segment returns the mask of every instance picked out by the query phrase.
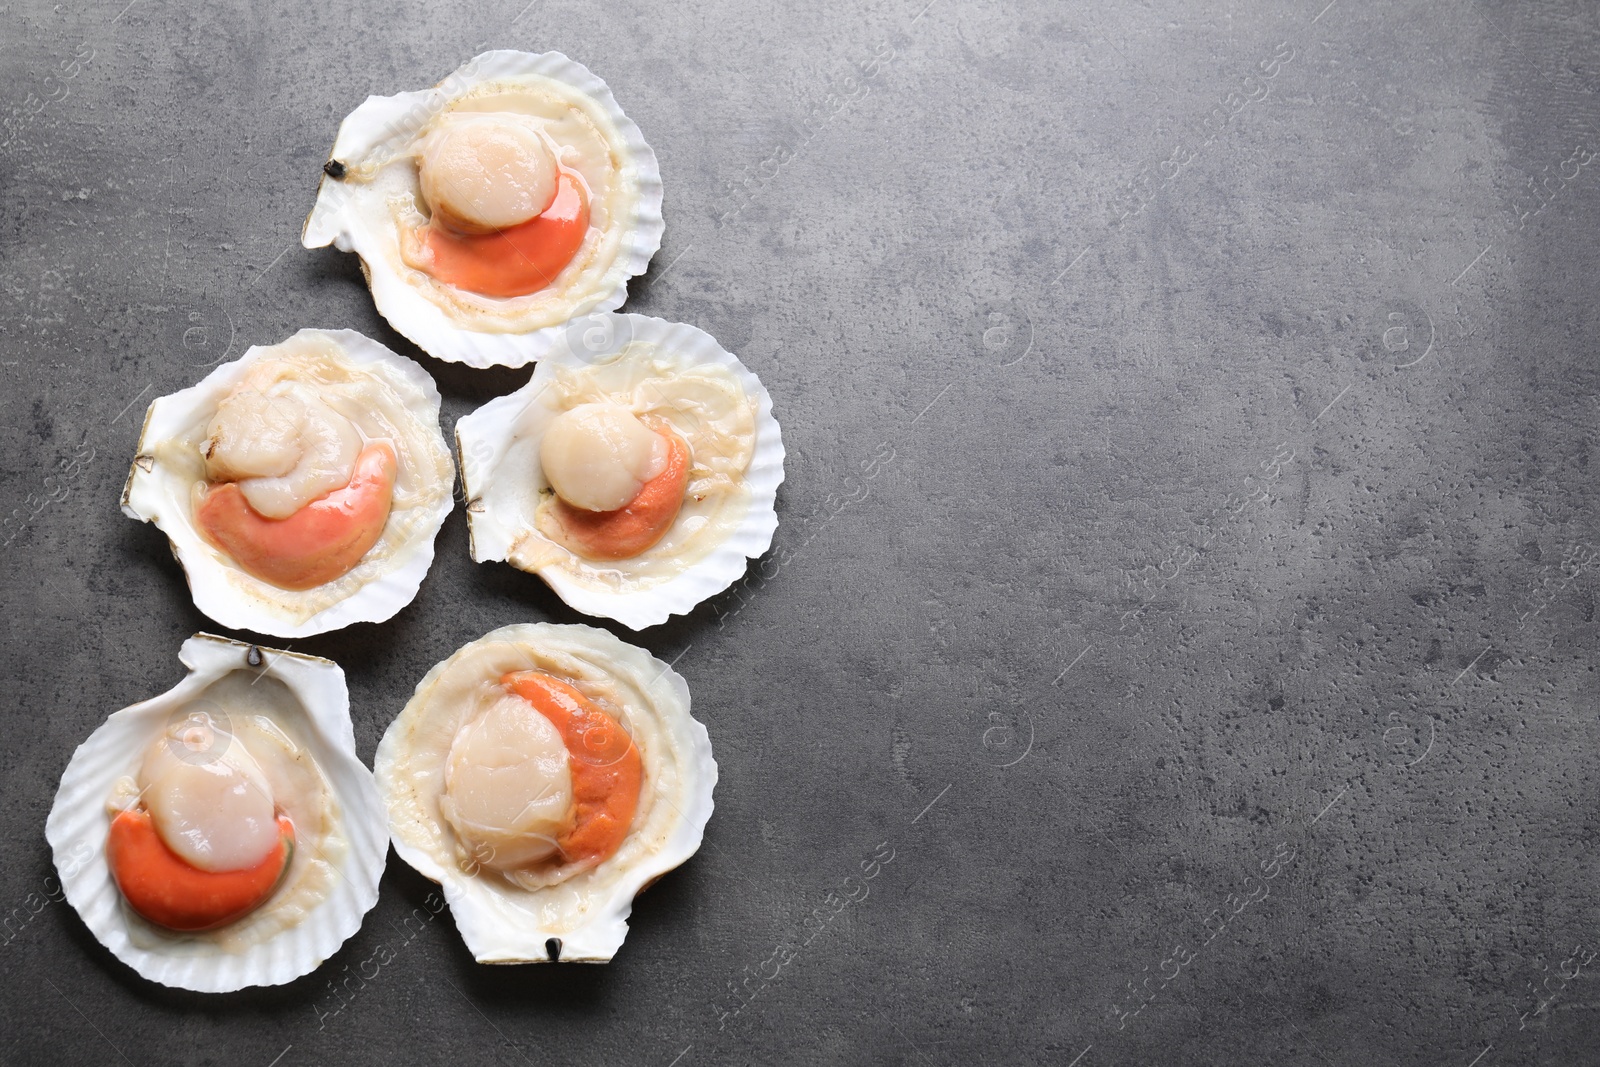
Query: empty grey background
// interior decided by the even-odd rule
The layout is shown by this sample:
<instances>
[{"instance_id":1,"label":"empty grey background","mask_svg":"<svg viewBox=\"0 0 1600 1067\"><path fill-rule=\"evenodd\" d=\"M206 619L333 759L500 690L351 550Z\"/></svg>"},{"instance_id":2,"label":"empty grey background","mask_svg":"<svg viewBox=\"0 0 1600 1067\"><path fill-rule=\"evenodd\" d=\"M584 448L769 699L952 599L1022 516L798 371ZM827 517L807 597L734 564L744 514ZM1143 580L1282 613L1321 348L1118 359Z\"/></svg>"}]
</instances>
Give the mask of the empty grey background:
<instances>
[{"instance_id":1,"label":"empty grey background","mask_svg":"<svg viewBox=\"0 0 1600 1067\"><path fill-rule=\"evenodd\" d=\"M733 0L259 6L118 0L109 5L0 4L0 472L5 520L0 821L0 1060L8 1064L627 1063L1479 1064L1595 1062L1600 976L1582 968L1600 949L1595 589L1596 231L1600 208L1600 11L1593 4L1288 0L1086 6L1015 0L750 5ZM700 854L638 901L628 941L613 966L486 969L471 962L446 913L425 924L429 884L393 858L365 928L319 971L285 988L206 998L149 985L107 954L51 890L42 825L69 753L108 712L174 685L180 641L203 628L160 532L121 517L117 499L148 400L193 384L215 363L306 326L357 328L424 362L445 392L445 424L526 380L526 372L472 371L424 358L375 315L353 257L297 244L337 122L368 94L423 88L486 47L565 50L605 78L661 156L668 233L626 308L705 327L763 377L790 450L774 552L748 587L634 638L685 674L721 765L716 811ZM531 575L470 561L458 509L418 599L395 619L293 644L344 665L363 759L426 669L463 643L511 621L578 619ZM894 853L864 884L862 861Z\"/></svg>"}]
</instances>

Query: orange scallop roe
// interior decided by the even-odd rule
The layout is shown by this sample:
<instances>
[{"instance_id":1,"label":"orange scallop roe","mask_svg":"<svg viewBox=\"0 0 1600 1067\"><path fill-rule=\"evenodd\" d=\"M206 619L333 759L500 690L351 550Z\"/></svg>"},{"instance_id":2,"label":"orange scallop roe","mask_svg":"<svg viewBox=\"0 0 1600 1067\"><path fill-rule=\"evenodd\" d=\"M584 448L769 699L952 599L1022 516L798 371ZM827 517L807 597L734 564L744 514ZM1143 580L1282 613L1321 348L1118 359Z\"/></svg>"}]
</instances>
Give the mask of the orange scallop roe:
<instances>
[{"instance_id":1,"label":"orange scallop roe","mask_svg":"<svg viewBox=\"0 0 1600 1067\"><path fill-rule=\"evenodd\" d=\"M505 689L527 701L559 730L568 753L575 813L571 827L556 840L564 861L594 866L614 854L626 837L636 810L643 778L642 761L637 747L622 726L569 684L540 671L507 672L500 680Z\"/></svg>"},{"instance_id":2,"label":"orange scallop roe","mask_svg":"<svg viewBox=\"0 0 1600 1067\"><path fill-rule=\"evenodd\" d=\"M449 227L438 212L424 230L426 268L434 277L458 289L493 297L512 297L530 294L549 286L577 254L589 227L589 195L580 176L563 168L558 175L556 195L546 211L524 223L489 233L468 233Z\"/></svg>"},{"instance_id":3,"label":"orange scallop roe","mask_svg":"<svg viewBox=\"0 0 1600 1067\"><path fill-rule=\"evenodd\" d=\"M348 574L381 536L391 508L398 463L392 446L383 441L367 445L358 457L347 485L310 502L285 519L268 519L253 509L236 483L214 485L207 489L195 508L196 523L205 540L228 555L248 574L284 589L304 591Z\"/></svg>"},{"instance_id":4,"label":"orange scallop roe","mask_svg":"<svg viewBox=\"0 0 1600 1067\"><path fill-rule=\"evenodd\" d=\"M564 533L564 544L588 560L613 561L637 556L657 543L673 525L683 504L690 466L689 446L673 432L657 430L668 442L669 455L663 470L643 486L633 500L621 508L603 512L590 511L573 506L558 497L554 500L555 515Z\"/></svg>"},{"instance_id":5,"label":"orange scallop roe","mask_svg":"<svg viewBox=\"0 0 1600 1067\"><path fill-rule=\"evenodd\" d=\"M164 843L148 811L127 809L113 818L106 845L107 864L122 896L136 913L159 926L176 931L201 931L217 928L240 918L265 902L279 886L292 857L295 841L293 823L285 816L278 816L279 839L273 850L254 867L235 871L213 872L196 869L176 854Z\"/></svg>"}]
</instances>

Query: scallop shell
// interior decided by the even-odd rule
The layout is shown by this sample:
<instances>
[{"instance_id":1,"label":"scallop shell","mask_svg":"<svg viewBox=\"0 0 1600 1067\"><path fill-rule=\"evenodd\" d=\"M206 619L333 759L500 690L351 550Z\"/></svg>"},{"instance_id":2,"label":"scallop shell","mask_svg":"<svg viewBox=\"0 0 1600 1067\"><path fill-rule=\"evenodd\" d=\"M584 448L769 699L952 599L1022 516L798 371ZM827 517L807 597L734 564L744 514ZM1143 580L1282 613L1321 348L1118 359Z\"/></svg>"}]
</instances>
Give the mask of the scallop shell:
<instances>
[{"instance_id":1,"label":"scallop shell","mask_svg":"<svg viewBox=\"0 0 1600 1067\"><path fill-rule=\"evenodd\" d=\"M389 803L394 847L399 856L424 876L440 883L466 945L480 963L569 962L609 962L624 942L634 897L651 883L689 859L698 849L712 811L717 769L706 728L691 716L688 684L668 664L598 628L582 624L539 624L504 626L467 645L429 671L381 741L373 763L379 790ZM676 818L642 861L615 873L608 890L591 892L576 914L552 914L552 907L535 905L540 891L514 890L443 861L427 844L437 839L438 827L403 814L395 798L415 794L426 779L398 771L435 683L462 657L496 643L535 648L593 676L623 677L648 697L668 738L655 751L641 742L647 782L657 776L684 782L678 796L665 798ZM661 774L666 758L673 758L672 774ZM596 869L597 873L619 860L615 856ZM630 707L630 719L641 712Z\"/></svg>"},{"instance_id":2,"label":"scallop shell","mask_svg":"<svg viewBox=\"0 0 1600 1067\"><path fill-rule=\"evenodd\" d=\"M727 367L757 405L755 450L744 479L749 493L746 512L732 532L709 553L666 582L642 590L618 591L586 586L552 565L534 571L570 606L587 615L611 618L637 631L664 622L673 614L687 614L704 600L728 588L744 574L748 559L759 558L770 546L778 524L775 495L783 479L785 451L769 394L756 376L706 332L689 325L640 315L605 314L574 321L566 329L539 338L537 369L523 388L493 400L456 423L457 449L467 507L473 559L480 562L509 560L514 544L529 528L515 509L497 504L489 489L496 477L523 477L501 466L523 414L561 368L575 368L603 361L633 342L650 342L675 355L684 367L708 363ZM549 412L534 411L535 427L549 420Z\"/></svg>"},{"instance_id":3,"label":"scallop shell","mask_svg":"<svg viewBox=\"0 0 1600 1067\"><path fill-rule=\"evenodd\" d=\"M581 91L597 103L626 145L638 192L632 217L623 221L627 234L608 275L610 285L571 308L568 318L618 308L626 301L628 280L645 272L663 237L662 182L657 159L637 125L624 114L604 80L559 51L536 54L509 49L480 53L431 89L369 98L342 122L329 159L345 165L411 138L448 104L476 87L495 80L530 75L544 76ZM413 289L390 261L384 238L354 210L355 190L335 178L323 177L316 202L303 228L302 243L307 249L330 245L359 254L376 307L395 329L435 358L481 368L497 365L520 368L535 357L524 333L499 333L468 329Z\"/></svg>"},{"instance_id":4,"label":"scallop shell","mask_svg":"<svg viewBox=\"0 0 1600 1067\"><path fill-rule=\"evenodd\" d=\"M165 985L202 992L228 992L247 987L284 984L314 970L359 929L366 913L376 904L387 853L387 818L372 776L356 755L344 672L330 660L263 648L201 632L184 642L178 657L190 670L188 677L166 693L113 713L78 747L64 773L45 830L66 897L99 942L146 979ZM297 733L312 751L339 806L348 849L337 865L334 886L295 926L241 952L227 953L198 938L175 937L152 948L139 945L130 935L130 917L108 869L104 846L111 823L106 804L114 781L136 769L149 739L164 729L169 716L217 680L238 669L278 679L295 695L306 715Z\"/></svg>"},{"instance_id":5,"label":"scallop shell","mask_svg":"<svg viewBox=\"0 0 1600 1067\"><path fill-rule=\"evenodd\" d=\"M187 499L175 499L163 480L161 466L155 455L157 444L185 432L237 384L256 360L270 357L270 346L253 346L238 360L220 366L195 386L153 401L147 413L137 453L123 492L122 511L132 518L155 523L167 536L187 578L196 607L223 626L286 638L311 636L355 623L386 621L413 600L432 562L435 536L454 505L453 479L409 540L409 548L391 559L392 566L345 598L307 617L286 606L287 595L274 603L264 582L258 594L240 584L246 579L225 556L207 544L194 525L192 509ZM420 365L356 331L303 329L290 338L325 337L338 345L352 362L360 364L384 363L399 376L411 394L402 398L407 409L428 426L438 426L441 400L435 382ZM449 451L440 432L437 442L447 464Z\"/></svg>"}]
</instances>

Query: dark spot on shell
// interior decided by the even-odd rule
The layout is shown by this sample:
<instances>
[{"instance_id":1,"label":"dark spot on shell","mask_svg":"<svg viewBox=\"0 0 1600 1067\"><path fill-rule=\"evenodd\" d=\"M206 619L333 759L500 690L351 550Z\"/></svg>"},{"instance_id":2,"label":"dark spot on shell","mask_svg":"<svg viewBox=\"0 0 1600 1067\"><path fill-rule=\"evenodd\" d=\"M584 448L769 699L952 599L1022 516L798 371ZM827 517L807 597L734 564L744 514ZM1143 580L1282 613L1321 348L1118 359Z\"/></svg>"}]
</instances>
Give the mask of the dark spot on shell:
<instances>
[{"instance_id":1,"label":"dark spot on shell","mask_svg":"<svg viewBox=\"0 0 1600 1067\"><path fill-rule=\"evenodd\" d=\"M559 962L562 948L562 939L553 937L544 942L548 958L550 962Z\"/></svg>"},{"instance_id":2,"label":"dark spot on shell","mask_svg":"<svg viewBox=\"0 0 1600 1067\"><path fill-rule=\"evenodd\" d=\"M247 663L252 667L260 667L263 662L262 652L259 646L251 645L247 653Z\"/></svg>"},{"instance_id":3,"label":"dark spot on shell","mask_svg":"<svg viewBox=\"0 0 1600 1067\"><path fill-rule=\"evenodd\" d=\"M331 159L324 164L323 169L326 175L336 180L340 180L346 175L346 166L341 162L335 159Z\"/></svg>"}]
</instances>

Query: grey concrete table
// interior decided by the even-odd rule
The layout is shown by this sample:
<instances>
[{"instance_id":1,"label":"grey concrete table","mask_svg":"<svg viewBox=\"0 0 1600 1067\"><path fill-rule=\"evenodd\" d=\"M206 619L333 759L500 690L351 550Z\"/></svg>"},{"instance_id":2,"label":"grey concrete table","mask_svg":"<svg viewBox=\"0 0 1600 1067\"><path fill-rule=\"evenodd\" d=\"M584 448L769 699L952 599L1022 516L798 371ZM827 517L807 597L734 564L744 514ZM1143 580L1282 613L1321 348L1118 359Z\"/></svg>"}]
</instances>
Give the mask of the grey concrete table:
<instances>
[{"instance_id":1,"label":"grey concrete table","mask_svg":"<svg viewBox=\"0 0 1600 1067\"><path fill-rule=\"evenodd\" d=\"M1600 211L1600 11L1594 4L1303 0L1075 7L1019 0L800 5L512 2L456 5L48 4L0 5L0 371L5 604L0 839L0 1060L7 1064L569 1063L574 1064L1500 1064L1597 1062L1600 838L1595 636L1596 227ZM70 752L108 712L173 685L180 640L204 628L160 533L122 518L116 502L146 403L302 326L355 327L416 356L375 314L352 257L297 244L338 120L367 95L423 87L486 47L564 50L604 76L660 154L667 188L667 239L627 307L707 328L764 377L791 455L774 551L739 589L637 639L688 677L723 771L702 852L639 901L626 948L610 967L477 967L420 877L393 859L366 927L318 972L285 988L208 998L150 986L108 955L52 892L43 819ZM294 644L346 667L363 758L427 667L494 626L575 616L530 575L471 563L458 510L418 600L394 620ZM526 377L426 362L445 392L447 423Z\"/></svg>"}]
</instances>

